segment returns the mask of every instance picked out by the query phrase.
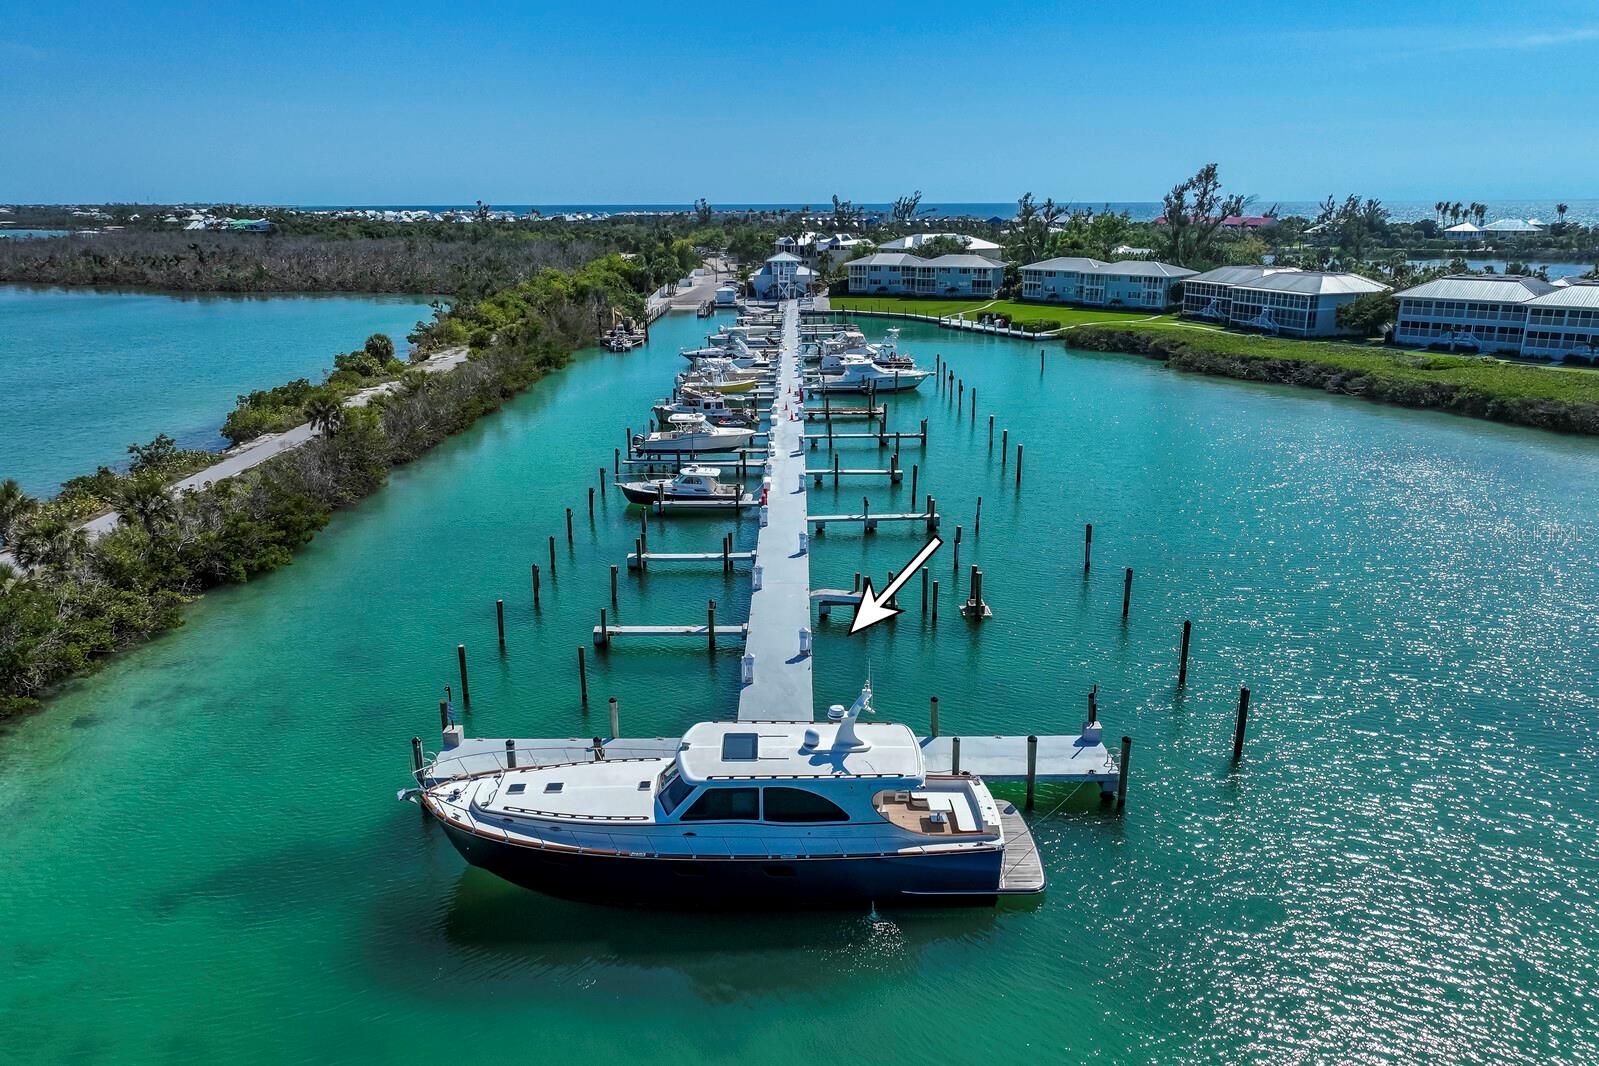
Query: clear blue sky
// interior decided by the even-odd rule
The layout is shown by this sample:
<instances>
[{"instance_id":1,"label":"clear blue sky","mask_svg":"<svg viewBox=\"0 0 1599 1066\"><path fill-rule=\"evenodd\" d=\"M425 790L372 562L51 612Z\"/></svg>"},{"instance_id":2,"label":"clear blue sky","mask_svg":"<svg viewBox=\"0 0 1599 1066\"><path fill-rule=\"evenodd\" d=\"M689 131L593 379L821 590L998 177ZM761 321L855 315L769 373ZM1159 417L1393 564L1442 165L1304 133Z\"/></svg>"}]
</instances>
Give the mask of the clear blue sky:
<instances>
[{"instance_id":1,"label":"clear blue sky","mask_svg":"<svg viewBox=\"0 0 1599 1066\"><path fill-rule=\"evenodd\" d=\"M1353 191L1394 200L1599 196L1599 7L1590 2L1496 3L1395 0L1391 4L1240 2L873 4L610 3L549 5L387 4L271 6L43 3L0 7L0 201L229 200L282 203L490 203L823 201L834 192L865 203L920 188L929 202L1011 200L1024 190L1074 201L1153 199L1204 161L1220 162L1227 187L1270 199L1308 199Z\"/></svg>"}]
</instances>

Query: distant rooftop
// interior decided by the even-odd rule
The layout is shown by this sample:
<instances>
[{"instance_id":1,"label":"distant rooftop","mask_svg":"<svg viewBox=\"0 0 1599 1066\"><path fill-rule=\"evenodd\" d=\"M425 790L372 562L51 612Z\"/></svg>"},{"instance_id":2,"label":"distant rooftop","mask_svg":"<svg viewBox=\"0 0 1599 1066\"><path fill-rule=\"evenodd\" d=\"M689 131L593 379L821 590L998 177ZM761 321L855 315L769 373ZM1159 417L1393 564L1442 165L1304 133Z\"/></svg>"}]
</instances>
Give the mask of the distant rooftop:
<instances>
[{"instance_id":1,"label":"distant rooftop","mask_svg":"<svg viewBox=\"0 0 1599 1066\"><path fill-rule=\"evenodd\" d=\"M1556 288L1542 279L1516 275L1480 274L1456 274L1433 280L1395 294L1401 299L1431 299L1523 303L1552 291Z\"/></svg>"}]
</instances>

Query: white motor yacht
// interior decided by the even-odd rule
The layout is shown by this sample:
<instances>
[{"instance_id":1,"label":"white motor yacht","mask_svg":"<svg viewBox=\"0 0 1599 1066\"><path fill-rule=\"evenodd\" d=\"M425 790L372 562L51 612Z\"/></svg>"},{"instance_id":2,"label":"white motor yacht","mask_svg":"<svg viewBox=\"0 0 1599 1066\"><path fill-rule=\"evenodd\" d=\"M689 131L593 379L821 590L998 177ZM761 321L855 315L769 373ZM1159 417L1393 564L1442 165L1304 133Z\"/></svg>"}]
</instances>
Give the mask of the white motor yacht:
<instances>
[{"instance_id":1,"label":"white motor yacht","mask_svg":"<svg viewBox=\"0 0 1599 1066\"><path fill-rule=\"evenodd\" d=\"M739 427L714 426L701 414L678 414L668 417L669 430L635 435L632 442L635 451L644 454L689 454L701 452L722 452L733 451L749 444L756 432L752 429Z\"/></svg>"},{"instance_id":2,"label":"white motor yacht","mask_svg":"<svg viewBox=\"0 0 1599 1066\"><path fill-rule=\"evenodd\" d=\"M675 507L738 507L755 506L759 502L757 497L738 486L725 484L720 481L721 469L716 467L693 465L684 467L673 477L616 483L628 502L658 506L669 509Z\"/></svg>"}]
</instances>

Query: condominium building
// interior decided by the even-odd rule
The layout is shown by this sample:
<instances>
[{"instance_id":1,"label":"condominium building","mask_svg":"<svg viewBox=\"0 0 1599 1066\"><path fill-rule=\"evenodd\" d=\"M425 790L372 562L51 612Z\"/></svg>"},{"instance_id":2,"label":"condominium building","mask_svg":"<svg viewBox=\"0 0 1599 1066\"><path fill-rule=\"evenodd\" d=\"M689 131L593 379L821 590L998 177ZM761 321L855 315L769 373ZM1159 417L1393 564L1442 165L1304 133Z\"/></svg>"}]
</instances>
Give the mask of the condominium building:
<instances>
[{"instance_id":1,"label":"condominium building","mask_svg":"<svg viewBox=\"0 0 1599 1066\"><path fill-rule=\"evenodd\" d=\"M848 267L849 290L852 294L867 295L981 296L992 297L1003 282L1004 262L973 254L954 254L925 259L903 252L881 252L849 262Z\"/></svg>"},{"instance_id":2,"label":"condominium building","mask_svg":"<svg viewBox=\"0 0 1599 1066\"><path fill-rule=\"evenodd\" d=\"M1084 305L1162 310L1172 305L1176 283L1197 274L1194 270L1155 261L1130 260L1108 263L1085 257L1060 257L1022 266L1022 299L1071 303Z\"/></svg>"},{"instance_id":3,"label":"condominium building","mask_svg":"<svg viewBox=\"0 0 1599 1066\"><path fill-rule=\"evenodd\" d=\"M1189 277L1183 284L1182 315L1297 337L1326 337L1352 332L1338 325L1337 309L1366 294L1389 291L1387 286L1357 274L1255 265L1219 268Z\"/></svg>"},{"instance_id":4,"label":"condominium building","mask_svg":"<svg viewBox=\"0 0 1599 1066\"><path fill-rule=\"evenodd\" d=\"M1590 360L1599 359L1599 281L1579 280L1532 299L1524 305L1527 317L1521 354L1543 356L1558 359L1574 354Z\"/></svg>"},{"instance_id":5,"label":"condominium building","mask_svg":"<svg viewBox=\"0 0 1599 1066\"><path fill-rule=\"evenodd\" d=\"M774 253L796 255L808 268L819 269L825 257L830 265L836 266L845 262L870 243L867 239L848 233L829 234L814 232L806 232L795 238L785 236L777 238L774 243Z\"/></svg>"},{"instance_id":6,"label":"condominium building","mask_svg":"<svg viewBox=\"0 0 1599 1066\"><path fill-rule=\"evenodd\" d=\"M1521 353L1528 324L1528 304L1557 290L1555 286L1538 278L1512 275L1462 274L1443 277L1397 293L1398 309L1393 337L1397 343L1427 347L1436 346L1486 352Z\"/></svg>"}]
</instances>

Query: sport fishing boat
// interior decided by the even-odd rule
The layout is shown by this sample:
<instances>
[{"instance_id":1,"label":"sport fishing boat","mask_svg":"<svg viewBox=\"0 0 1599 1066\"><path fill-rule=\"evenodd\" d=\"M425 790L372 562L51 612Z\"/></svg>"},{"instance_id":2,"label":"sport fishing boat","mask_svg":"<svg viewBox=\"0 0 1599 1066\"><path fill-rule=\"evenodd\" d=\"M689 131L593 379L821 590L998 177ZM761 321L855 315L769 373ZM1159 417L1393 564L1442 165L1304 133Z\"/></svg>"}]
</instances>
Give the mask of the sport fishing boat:
<instances>
[{"instance_id":1,"label":"sport fishing boat","mask_svg":"<svg viewBox=\"0 0 1599 1066\"><path fill-rule=\"evenodd\" d=\"M681 373L676 378L679 388L728 394L738 394L752 391L767 375L758 370L737 368L726 362L720 363L704 360L695 363L695 369Z\"/></svg>"},{"instance_id":2,"label":"sport fishing boat","mask_svg":"<svg viewBox=\"0 0 1599 1066\"><path fill-rule=\"evenodd\" d=\"M669 428L671 416L681 414L700 415L713 425L749 428L756 424L755 412L748 407L734 408L723 395L686 389L681 392L675 401L665 400L653 406L653 412L662 428Z\"/></svg>"},{"instance_id":3,"label":"sport fishing boat","mask_svg":"<svg viewBox=\"0 0 1599 1066\"><path fill-rule=\"evenodd\" d=\"M858 723L872 705L869 682L851 707L832 706L826 722L705 722L689 728L672 755L613 759L596 750L591 760L488 770L427 783L418 798L467 861L525 888L565 897L623 905L683 908L831 907L875 904L993 904L1000 896L1042 892L1042 874L1017 878L1016 869L1033 866L1037 846L1013 805L997 801L979 777L928 772L917 737L906 725Z\"/></svg>"},{"instance_id":4,"label":"sport fishing boat","mask_svg":"<svg viewBox=\"0 0 1599 1066\"><path fill-rule=\"evenodd\" d=\"M690 508L715 506L736 508L759 505L758 497L742 490L741 486L723 484L720 480L721 470L716 467L692 465L683 467L674 477L615 483L629 502L671 508L675 505Z\"/></svg>"},{"instance_id":5,"label":"sport fishing boat","mask_svg":"<svg viewBox=\"0 0 1599 1066\"><path fill-rule=\"evenodd\" d=\"M661 454L733 451L749 444L755 434L755 430L741 427L713 426L702 414L679 414L668 417L669 430L635 435L632 441L635 452L646 454Z\"/></svg>"},{"instance_id":6,"label":"sport fishing boat","mask_svg":"<svg viewBox=\"0 0 1599 1066\"><path fill-rule=\"evenodd\" d=\"M851 393L908 391L916 389L925 378L932 376L933 371L912 367L906 368L881 366L867 355L846 355L841 357L831 370L824 367L819 377L805 386L809 391Z\"/></svg>"}]
</instances>

